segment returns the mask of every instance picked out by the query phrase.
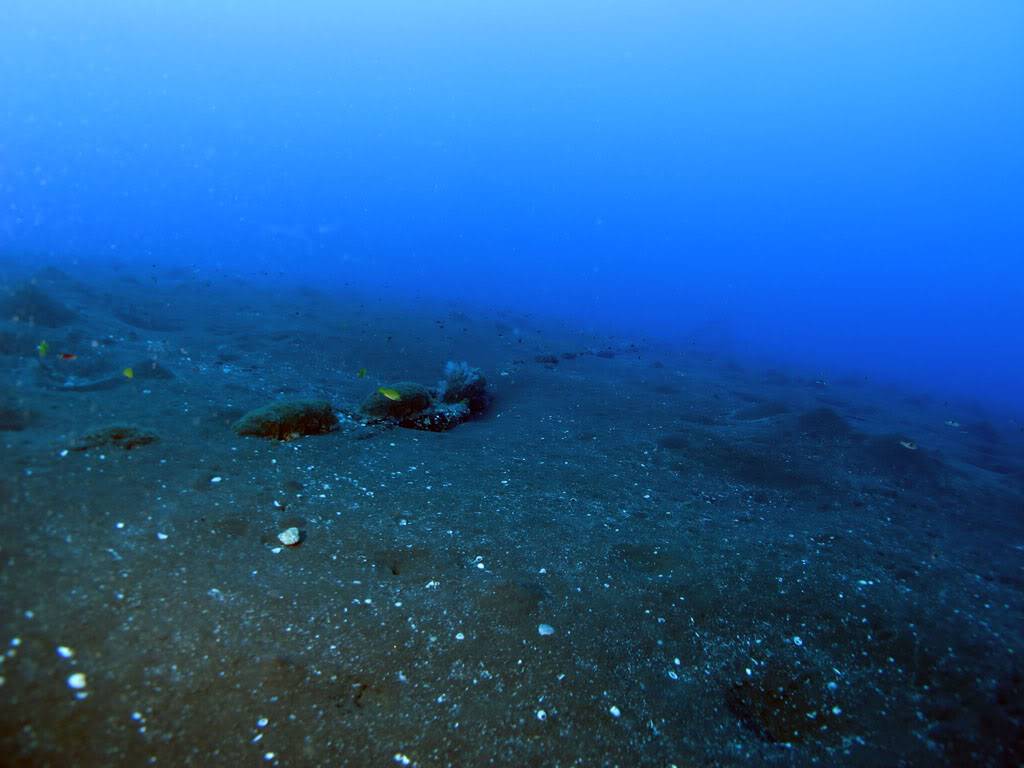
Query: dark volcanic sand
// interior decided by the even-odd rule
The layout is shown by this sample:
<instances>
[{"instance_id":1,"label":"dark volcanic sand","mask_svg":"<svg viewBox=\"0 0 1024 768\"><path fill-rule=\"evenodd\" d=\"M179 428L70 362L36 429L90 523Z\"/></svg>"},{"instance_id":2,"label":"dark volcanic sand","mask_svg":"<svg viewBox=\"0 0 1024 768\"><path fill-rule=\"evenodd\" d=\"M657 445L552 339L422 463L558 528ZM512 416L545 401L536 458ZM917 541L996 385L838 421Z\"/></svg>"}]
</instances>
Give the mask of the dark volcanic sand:
<instances>
[{"instance_id":1,"label":"dark volcanic sand","mask_svg":"<svg viewBox=\"0 0 1024 768\"><path fill-rule=\"evenodd\" d=\"M825 385L775 372L741 370L714 357L586 336L513 316L469 315L449 307L404 308L369 299L178 272L72 270L37 273L37 291L75 313L0 320L0 627L0 762L4 765L581 765L1014 765L1024 760L1024 599L1024 464L1020 426L1007 419L847 381ZM408 379L434 385L449 358L482 366L496 397L489 414L446 433L355 428L283 443L236 436L230 425L245 411L280 398L323 398L350 408L381 384ZM86 447L88 432L128 424L158 438L132 447ZM275 553L277 533L294 524L306 534L302 545ZM5 297L27 276L8 266ZM85 674L84 689L68 686L73 673ZM45 338L50 350L42 361L34 346Z\"/></svg>"}]
</instances>

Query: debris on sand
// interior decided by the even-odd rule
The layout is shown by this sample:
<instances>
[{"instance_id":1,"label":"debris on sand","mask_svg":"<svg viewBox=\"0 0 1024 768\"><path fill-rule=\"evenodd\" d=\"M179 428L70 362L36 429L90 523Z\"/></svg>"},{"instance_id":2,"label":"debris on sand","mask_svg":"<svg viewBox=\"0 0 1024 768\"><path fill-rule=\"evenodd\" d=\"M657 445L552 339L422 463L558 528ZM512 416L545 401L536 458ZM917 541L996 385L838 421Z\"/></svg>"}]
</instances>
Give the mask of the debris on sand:
<instances>
[{"instance_id":1,"label":"debris on sand","mask_svg":"<svg viewBox=\"0 0 1024 768\"><path fill-rule=\"evenodd\" d=\"M334 408L329 402L320 400L295 400L274 403L248 412L234 424L234 430L240 435L253 436L281 440L290 440L303 436L329 433L336 428L338 421Z\"/></svg>"},{"instance_id":2,"label":"debris on sand","mask_svg":"<svg viewBox=\"0 0 1024 768\"><path fill-rule=\"evenodd\" d=\"M154 432L129 425L113 425L89 432L83 436L70 447L74 451L84 451L97 448L114 447L129 450L156 442L159 438Z\"/></svg>"}]
</instances>

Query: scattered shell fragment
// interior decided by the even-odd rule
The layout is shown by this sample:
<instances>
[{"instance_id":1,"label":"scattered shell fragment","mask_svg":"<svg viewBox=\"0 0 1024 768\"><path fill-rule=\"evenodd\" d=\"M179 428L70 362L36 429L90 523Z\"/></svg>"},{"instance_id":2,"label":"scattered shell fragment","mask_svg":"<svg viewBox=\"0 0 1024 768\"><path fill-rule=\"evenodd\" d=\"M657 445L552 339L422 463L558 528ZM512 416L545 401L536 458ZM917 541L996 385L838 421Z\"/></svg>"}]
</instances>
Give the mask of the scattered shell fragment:
<instances>
[{"instance_id":1,"label":"scattered shell fragment","mask_svg":"<svg viewBox=\"0 0 1024 768\"><path fill-rule=\"evenodd\" d=\"M296 527L289 527L278 534L277 538L284 546L295 546L299 544L301 539L301 535L299 529Z\"/></svg>"},{"instance_id":2,"label":"scattered shell fragment","mask_svg":"<svg viewBox=\"0 0 1024 768\"><path fill-rule=\"evenodd\" d=\"M918 449L918 445L914 441L906 440L901 440L899 443L902 447L908 450L915 451Z\"/></svg>"}]
</instances>

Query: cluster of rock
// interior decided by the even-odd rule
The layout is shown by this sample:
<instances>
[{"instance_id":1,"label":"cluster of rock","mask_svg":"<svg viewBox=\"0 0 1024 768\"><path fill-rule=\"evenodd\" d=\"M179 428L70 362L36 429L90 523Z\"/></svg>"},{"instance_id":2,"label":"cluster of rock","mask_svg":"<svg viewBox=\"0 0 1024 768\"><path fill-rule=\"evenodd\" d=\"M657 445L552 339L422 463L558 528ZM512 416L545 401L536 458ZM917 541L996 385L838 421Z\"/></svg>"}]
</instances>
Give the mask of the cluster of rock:
<instances>
[{"instance_id":1,"label":"cluster of rock","mask_svg":"<svg viewBox=\"0 0 1024 768\"><path fill-rule=\"evenodd\" d=\"M434 389L415 382L404 381L380 387L366 398L355 413L349 414L353 420L366 425L383 425L438 432L446 431L484 412L491 400L486 381L480 370L465 363L448 362L444 370L444 377ZM337 428L339 423L336 409L326 400L297 400L279 402L248 412L233 427L238 434L282 440L287 440L306 435L322 434Z\"/></svg>"}]
</instances>

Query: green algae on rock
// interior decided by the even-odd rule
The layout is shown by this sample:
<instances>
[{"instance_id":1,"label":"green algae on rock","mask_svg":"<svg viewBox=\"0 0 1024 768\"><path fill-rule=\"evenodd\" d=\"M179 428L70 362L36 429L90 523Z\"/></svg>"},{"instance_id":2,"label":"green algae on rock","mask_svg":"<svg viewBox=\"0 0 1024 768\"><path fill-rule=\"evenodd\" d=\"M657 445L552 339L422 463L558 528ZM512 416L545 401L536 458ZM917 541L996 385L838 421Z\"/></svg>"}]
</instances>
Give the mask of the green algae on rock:
<instances>
[{"instance_id":1,"label":"green algae on rock","mask_svg":"<svg viewBox=\"0 0 1024 768\"><path fill-rule=\"evenodd\" d=\"M234 430L239 434L281 440L289 440L302 436L328 433L337 427L338 421L334 408L329 402L320 400L294 400L274 403L248 412L234 424Z\"/></svg>"},{"instance_id":2,"label":"green algae on rock","mask_svg":"<svg viewBox=\"0 0 1024 768\"><path fill-rule=\"evenodd\" d=\"M367 397L360 406L361 412L372 419L404 419L425 410L431 406L433 399L430 389L414 382L398 382L379 389ZM381 389L392 391L398 395L398 399L393 399L382 394Z\"/></svg>"}]
</instances>

